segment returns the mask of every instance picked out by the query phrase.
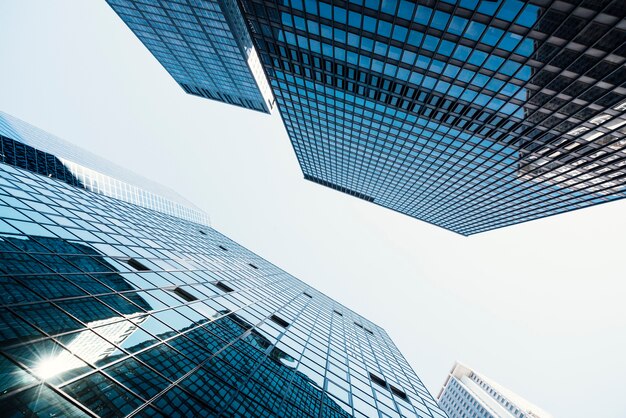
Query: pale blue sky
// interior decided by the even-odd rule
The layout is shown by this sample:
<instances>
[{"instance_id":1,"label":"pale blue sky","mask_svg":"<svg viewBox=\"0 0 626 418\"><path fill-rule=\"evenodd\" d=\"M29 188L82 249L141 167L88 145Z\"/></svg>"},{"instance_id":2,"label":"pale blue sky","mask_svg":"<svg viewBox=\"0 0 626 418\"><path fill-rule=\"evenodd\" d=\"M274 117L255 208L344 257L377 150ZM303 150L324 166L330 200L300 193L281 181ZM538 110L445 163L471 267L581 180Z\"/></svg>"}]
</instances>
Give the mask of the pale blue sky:
<instances>
[{"instance_id":1,"label":"pale blue sky","mask_svg":"<svg viewBox=\"0 0 626 418\"><path fill-rule=\"evenodd\" d=\"M279 266L384 327L433 394L437 394L449 369L457 358L558 417L626 417L626 399L623 394L626 365L626 267L625 262L626 200L465 238L304 180L278 114L266 115L186 95L102 0L47 1L1 0L0 5L0 109L178 191L210 214L214 227Z\"/></svg>"}]
</instances>

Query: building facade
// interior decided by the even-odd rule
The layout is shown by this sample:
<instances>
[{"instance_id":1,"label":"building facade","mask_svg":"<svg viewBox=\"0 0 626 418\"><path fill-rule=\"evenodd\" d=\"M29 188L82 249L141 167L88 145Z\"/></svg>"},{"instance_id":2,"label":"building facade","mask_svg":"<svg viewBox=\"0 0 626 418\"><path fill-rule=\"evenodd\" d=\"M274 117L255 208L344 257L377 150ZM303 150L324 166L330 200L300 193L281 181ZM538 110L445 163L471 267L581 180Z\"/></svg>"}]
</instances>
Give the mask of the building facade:
<instances>
[{"instance_id":1,"label":"building facade","mask_svg":"<svg viewBox=\"0 0 626 418\"><path fill-rule=\"evenodd\" d=\"M275 104L272 95L247 29L235 0L169 0L160 2L147 0L106 0L110 6L184 90L190 94L262 112L269 113Z\"/></svg>"},{"instance_id":2,"label":"building facade","mask_svg":"<svg viewBox=\"0 0 626 418\"><path fill-rule=\"evenodd\" d=\"M24 155L37 155L37 164L0 162L0 403L4 416L323 417L419 417L442 418L446 416L383 329L314 289L206 225L91 190L77 183L49 154L27 151ZM42 172L42 161L50 162Z\"/></svg>"},{"instance_id":3,"label":"building facade","mask_svg":"<svg viewBox=\"0 0 626 418\"><path fill-rule=\"evenodd\" d=\"M438 396L438 402L441 408L447 413L450 418L552 418L552 416L519 396L466 366L457 362L450 372Z\"/></svg>"},{"instance_id":4,"label":"building facade","mask_svg":"<svg viewBox=\"0 0 626 418\"><path fill-rule=\"evenodd\" d=\"M402 0L317 1L311 0L241 0L243 11L305 178L461 234L468 235L618 199L625 197L626 95L626 10L622 0L583 1L451 0L414 2Z\"/></svg>"},{"instance_id":5,"label":"building facade","mask_svg":"<svg viewBox=\"0 0 626 418\"><path fill-rule=\"evenodd\" d=\"M62 139L48 133L19 119L0 111L0 162L28 170L63 181L71 185L118 199L137 205L179 217L190 221L208 225L209 217L192 203L172 190L135 174L129 170L111 163Z\"/></svg>"}]
</instances>

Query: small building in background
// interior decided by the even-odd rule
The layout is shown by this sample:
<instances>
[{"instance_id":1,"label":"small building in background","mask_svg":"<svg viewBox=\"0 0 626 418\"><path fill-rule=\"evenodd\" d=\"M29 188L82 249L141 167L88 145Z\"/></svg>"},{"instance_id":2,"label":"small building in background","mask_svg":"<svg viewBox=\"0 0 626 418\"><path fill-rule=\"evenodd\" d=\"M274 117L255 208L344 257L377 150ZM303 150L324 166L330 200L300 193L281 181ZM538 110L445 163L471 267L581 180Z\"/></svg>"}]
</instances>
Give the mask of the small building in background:
<instances>
[{"instance_id":1,"label":"small building in background","mask_svg":"<svg viewBox=\"0 0 626 418\"><path fill-rule=\"evenodd\" d=\"M440 407L447 413L450 418L553 418L550 414L476 371L460 363L456 362L449 374L437 398Z\"/></svg>"}]
</instances>

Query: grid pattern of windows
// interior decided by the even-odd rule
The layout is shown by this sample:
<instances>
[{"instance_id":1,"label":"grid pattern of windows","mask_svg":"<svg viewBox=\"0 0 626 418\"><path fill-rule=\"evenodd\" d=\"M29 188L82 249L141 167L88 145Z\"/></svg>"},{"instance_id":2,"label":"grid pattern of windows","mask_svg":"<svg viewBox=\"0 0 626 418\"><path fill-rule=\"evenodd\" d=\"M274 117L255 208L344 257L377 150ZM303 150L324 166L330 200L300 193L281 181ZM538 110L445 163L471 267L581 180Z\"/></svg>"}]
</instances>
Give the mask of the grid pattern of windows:
<instances>
[{"instance_id":1,"label":"grid pattern of windows","mask_svg":"<svg viewBox=\"0 0 626 418\"><path fill-rule=\"evenodd\" d=\"M622 0L600 0L528 1L448 0L416 2L401 0L316 1L312 0L241 0L242 6L286 127L305 177L445 228L467 235L625 197L626 133L626 9Z\"/></svg>"},{"instance_id":2,"label":"grid pattern of windows","mask_svg":"<svg viewBox=\"0 0 626 418\"><path fill-rule=\"evenodd\" d=\"M500 404L500 406L504 408L512 415L519 418L523 418L527 416L516 404L499 390L493 387L482 378L475 373L471 373L469 377L473 381L480 386L484 392L488 394L492 399Z\"/></svg>"},{"instance_id":3,"label":"grid pattern of windows","mask_svg":"<svg viewBox=\"0 0 626 418\"><path fill-rule=\"evenodd\" d=\"M440 407L447 413L450 418L535 418L552 418L552 415L507 389L494 382L464 365L457 362L452 369L437 397Z\"/></svg>"},{"instance_id":4,"label":"grid pattern of windows","mask_svg":"<svg viewBox=\"0 0 626 418\"><path fill-rule=\"evenodd\" d=\"M113 9L187 93L263 112L269 113L274 104L270 89L235 0L106 0Z\"/></svg>"},{"instance_id":5,"label":"grid pattern of windows","mask_svg":"<svg viewBox=\"0 0 626 418\"><path fill-rule=\"evenodd\" d=\"M455 378L451 378L439 400L439 404L444 411L452 418L463 418L467 417L478 418L495 418L482 403L478 402Z\"/></svg>"},{"instance_id":6,"label":"grid pattern of windows","mask_svg":"<svg viewBox=\"0 0 626 418\"><path fill-rule=\"evenodd\" d=\"M194 205L173 191L139 176L121 167L117 166L25 122L0 111L0 162L21 168L53 178L61 180L71 185L116 198L134 204L205 225L209 224L208 216Z\"/></svg>"},{"instance_id":7,"label":"grid pattern of windows","mask_svg":"<svg viewBox=\"0 0 626 418\"><path fill-rule=\"evenodd\" d=\"M69 185L65 182L0 163L0 403L6 416L147 416L362 417L446 417L384 330L208 227Z\"/></svg>"}]
</instances>

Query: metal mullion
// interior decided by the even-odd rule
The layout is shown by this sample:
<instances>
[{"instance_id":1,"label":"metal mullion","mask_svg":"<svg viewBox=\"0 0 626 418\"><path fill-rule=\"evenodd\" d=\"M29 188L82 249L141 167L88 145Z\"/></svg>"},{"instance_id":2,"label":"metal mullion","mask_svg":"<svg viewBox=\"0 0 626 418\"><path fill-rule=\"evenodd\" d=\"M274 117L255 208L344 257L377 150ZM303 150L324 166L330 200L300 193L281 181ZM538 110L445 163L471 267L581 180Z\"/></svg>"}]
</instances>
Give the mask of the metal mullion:
<instances>
[{"instance_id":1,"label":"metal mullion","mask_svg":"<svg viewBox=\"0 0 626 418\"><path fill-rule=\"evenodd\" d=\"M539 208L533 212L533 215L526 215L531 218L521 220L514 214L510 214L495 226L490 227L488 223L493 221L483 221L479 224L485 224L486 222L488 226L481 228L477 231L467 233L468 235L483 232L529 221L555 215L574 210L582 209L615 200L621 198L619 197L615 199L607 199L601 202L597 202L590 205L585 204L585 201L578 203L581 207L571 208L571 204L566 201L558 202L559 206L556 208L549 209L545 208ZM556 212L535 217L535 212L543 213L548 211ZM609 197L621 194L622 192L616 192L605 195ZM507 219L512 219L514 222L507 222ZM469 229L476 229L476 227L472 225ZM590 198L585 200L591 200ZM557 203L552 204L556 205Z\"/></svg>"},{"instance_id":2,"label":"metal mullion","mask_svg":"<svg viewBox=\"0 0 626 418\"><path fill-rule=\"evenodd\" d=\"M424 179L423 180L423 176L421 176L417 179L414 180L419 181L428 181L436 171L430 171L430 169L433 165L433 163L429 163L425 168L426 172L430 172L431 174ZM450 130L455 129L457 129L461 131L466 131L465 129L461 129L449 127L447 127L447 131L441 132L442 135L449 135ZM424 192L420 192L417 196L411 195L411 199L413 202L419 198ZM474 77L472 78L476 77L476 75L480 74L480 70L485 66L483 65L487 62L486 58L485 61L479 68L477 72L476 70ZM450 136L452 140L452 142L445 147L445 150L449 150L453 143L454 143L455 139ZM486 94L482 92L484 91L484 87L478 91L478 94ZM500 10L504 3L502 3L498 8L494 16L496 15L498 10ZM480 113L479 111L472 120L476 119ZM449 28L449 26L452 21L452 19L450 19L448 23L447 28ZM427 158L432 155L432 149L431 152L425 157ZM525 9L523 8L519 11L517 16ZM449 88L448 89L448 90L452 88L453 87L453 83L451 83ZM449 59L444 63L449 66ZM450 160L449 156L444 162L444 163ZM431 23L434 16L434 12L431 18ZM472 17L475 15L476 11L476 9L472 15ZM464 64L461 68L461 72L465 66ZM486 33L486 29L484 33L481 37L482 38ZM405 193L399 198L402 199L403 197L406 193ZM506 61L505 59L501 65L503 65ZM423 167L423 164L420 164L419 167ZM475 145L472 149L472 150L476 148L476 146ZM424 148L423 146L420 151L420 153ZM443 173L439 176L440 179L443 174ZM469 20L471 23L471 17ZM484 25L488 27L490 25ZM468 141L464 141L465 144ZM467 164L463 167L463 168L467 166ZM481 42L479 40L477 43ZM464 89L467 90L467 87ZM444 99L445 101L445 97L444 95ZM480 153L484 152L484 150ZM469 81L468 84L470 84ZM458 169L457 172L458 174Z\"/></svg>"},{"instance_id":3,"label":"metal mullion","mask_svg":"<svg viewBox=\"0 0 626 418\"><path fill-rule=\"evenodd\" d=\"M144 10L137 8L137 10L145 21L148 26L154 31L154 34L168 51L170 56L178 62L178 59L171 49L168 44L163 38L160 34L160 30L156 29L152 26L152 21L144 14ZM190 79L192 79L191 75L186 71L184 65L179 67L187 74ZM163 67L169 74L173 77L167 68ZM134 31L131 27L127 25L132 32L134 33ZM116 9L111 6L114 11Z\"/></svg>"},{"instance_id":4,"label":"metal mullion","mask_svg":"<svg viewBox=\"0 0 626 418\"><path fill-rule=\"evenodd\" d=\"M536 124L534 125L535 127L539 125L540 124ZM617 67L616 70L618 69ZM555 112L557 111L552 111ZM547 65L547 64L546 63L546 65ZM590 86L590 88L591 88L591 87ZM507 167L508 167L508 166L507 165Z\"/></svg>"},{"instance_id":5,"label":"metal mullion","mask_svg":"<svg viewBox=\"0 0 626 418\"><path fill-rule=\"evenodd\" d=\"M543 66L545 67L547 64L547 63ZM520 11L521 12L523 9L520 10ZM559 28L555 29L555 30L559 30L557 29ZM476 120L474 119L476 118L472 119L472 120ZM527 81L526 85L528 83ZM536 124L535 126L537 126ZM529 80L530 82L530 79ZM554 111L553 112L554 114Z\"/></svg>"},{"instance_id":6,"label":"metal mullion","mask_svg":"<svg viewBox=\"0 0 626 418\"><path fill-rule=\"evenodd\" d=\"M583 191L575 189L571 189L571 187L566 187L562 192L562 196L565 196L577 193L583 195L576 198L584 198L588 197L593 198L604 197L602 196L606 195L601 192L590 192L586 190L592 187L597 187L597 184L592 186L587 186ZM550 205L549 195L555 191L553 190L544 190L539 194L539 198L544 196L548 196L548 198L543 200L548 204L546 205ZM506 203L507 206L517 206L524 203L515 201L520 199L518 198L513 200ZM611 179L608 179L598 184L615 181ZM574 198L567 198L563 197L563 201L576 199ZM590 181L591 179L583 180L578 183L582 183ZM594 196L593 193L603 195L601 196ZM496 218L505 216L503 215L496 215ZM623 192L615 192L611 194L619 194ZM568 180L562 180L558 183L562 183ZM465 221L461 223L464 224L470 221ZM509 193L509 195L513 195L515 193ZM616 186L612 186L611 188L618 187ZM595 176L600 177L601 175Z\"/></svg>"},{"instance_id":7,"label":"metal mullion","mask_svg":"<svg viewBox=\"0 0 626 418\"><path fill-rule=\"evenodd\" d=\"M286 92L289 98L288 100L291 104L285 107L291 108L294 114L298 113L294 104L295 103L302 107L300 96L287 90ZM321 168L320 162L318 158L312 158L316 156L311 151L316 147L310 146L303 147L306 154L311 157L307 160L315 166L318 166L318 172L320 172ZM305 126L304 132L306 132L306 141L302 136L300 132L300 136L303 140L303 142L310 143L309 136L309 129ZM283 97L284 93L280 87L276 87L277 91L273 91L274 95L278 97ZM283 81L285 84L290 83L287 79L287 74L291 75L281 68L281 72L285 75L285 79ZM299 142L290 136L290 140L292 143L292 147L295 151L295 146L293 144ZM279 83L282 81L274 75L272 78ZM302 131L302 125L299 123L296 129ZM287 129L287 127L281 111L280 113L283 120L283 124ZM283 57L279 55L276 58L282 62ZM306 172L302 166L300 162L301 171ZM280 107L280 103L277 99L277 106ZM307 96L307 103L311 101ZM276 42L273 38L271 42ZM288 120L292 120L290 115ZM264 35L262 39L266 39ZM280 46L277 42L276 46ZM287 45L283 48L288 48Z\"/></svg>"},{"instance_id":8,"label":"metal mullion","mask_svg":"<svg viewBox=\"0 0 626 418\"><path fill-rule=\"evenodd\" d=\"M98 418L100 417L76 399L72 397L68 394L45 381L39 380L4 394L0 395L0 402L3 403L20 394L34 388L38 387L42 385L61 397L68 402L78 408L87 415L94 418ZM5 357L11 362L19 367L23 368L20 362L16 362L14 359ZM30 373L26 367L23 372Z\"/></svg>"},{"instance_id":9,"label":"metal mullion","mask_svg":"<svg viewBox=\"0 0 626 418\"><path fill-rule=\"evenodd\" d=\"M380 165L385 166L389 160L390 156L390 152L388 152L386 157L384 159L384 163L383 161L381 165L380 163L380 159L377 159L375 164L373 168L375 171L379 166ZM384 184L387 180L389 176L389 172L383 177L381 178L373 184L373 187L378 187L379 183L380 183ZM407 29L407 37L404 42L401 49L404 51L406 47L410 31L412 26L411 22L409 22L409 25ZM421 43L417 54L419 55L420 51L422 51L422 46L425 42L425 35ZM430 17L429 20L429 27L433 20L434 19L435 13L433 12ZM393 28L394 27L397 19L397 15L396 17L395 15L391 23ZM414 18L417 12L418 7L416 5L412 15L413 19ZM395 140L391 141L391 149L397 142L397 138L396 136ZM396 163L398 159L398 157L396 157L392 162L392 164ZM387 65L388 59L388 55L383 62ZM395 106L393 107L385 103L385 105L389 108L395 108ZM402 160L401 164L403 164L406 159L406 157ZM379 136L380 134L380 129L379 131ZM383 115L385 114L383 111ZM384 142L388 142L390 141L386 141ZM398 7L400 6L395 6ZM438 44L439 46L439 41ZM384 72L383 75L384 77Z\"/></svg>"},{"instance_id":10,"label":"metal mullion","mask_svg":"<svg viewBox=\"0 0 626 418\"><path fill-rule=\"evenodd\" d=\"M522 185L526 184L525 189L527 190L531 188L533 183L531 180L523 180ZM612 155L622 150L618 150L610 153L610 155ZM475 198L471 200L473 200L485 194L483 193L482 192L479 196L473 197ZM502 179L498 179L491 182L490 184L494 184L496 180L497 181ZM564 181L560 181L556 183L554 184L557 185L563 182ZM561 163L560 167L561 166L567 165L567 163ZM590 152L595 151L593 152L597 152L597 150L592 150L588 152ZM468 202L465 202L464 205L466 205L472 201ZM520 197L514 199L514 201L520 199ZM471 212L474 212L479 209L475 209ZM570 171L575 170L575 168L573 169L567 170ZM476 186L471 187L475 189ZM458 216L454 217L458 219ZM502 169L501 172L503 171Z\"/></svg>"},{"instance_id":11,"label":"metal mullion","mask_svg":"<svg viewBox=\"0 0 626 418\"><path fill-rule=\"evenodd\" d=\"M194 367L174 381L172 385L157 394L149 400L151 404L163 394L173 387L176 386L187 393L191 393L182 386L180 384L183 380L190 376L197 371L204 367L204 366L208 361L232 346L234 342L240 339L243 334L241 334L229 343L220 348L219 350L200 363L196 363L195 367ZM220 318L216 319L212 322L218 321L218 320L231 314L235 314L239 311L270 298L270 296L266 296L266 297L252 303L239 307L236 311L232 311ZM163 341L166 342L174 338L178 337L178 335L175 336ZM168 346L177 351L176 349L168 344ZM207 404L203 400L199 400L204 404ZM289 301L282 306L289 304ZM193 397L197 400L201 398ZM184 333L180 333L179 335L184 335ZM264 323L264 320L260 321ZM285 281L286 279L281 280Z\"/></svg>"},{"instance_id":12,"label":"metal mullion","mask_svg":"<svg viewBox=\"0 0 626 418\"><path fill-rule=\"evenodd\" d=\"M296 323L297 321L312 303L310 299L300 311L291 323ZM265 354L267 359L273 348L277 348L276 343L267 348L264 354ZM257 363L255 368L249 373L247 377L246 382L250 380L253 373L257 370L261 363ZM291 392L285 392L281 399L281 407L286 401L286 396ZM287 328L282 332L281 332L277 338L277 343L280 342L280 338L287 333ZM290 383L294 380L295 372L292 374L288 383ZM319 317L319 311L318 309L316 319L316 324ZM301 296L299 294L292 299L292 301ZM223 413L227 410L227 406L220 412ZM307 344L311 336L311 332L308 335ZM241 389L237 389L237 393L241 393ZM304 355L300 352L300 359ZM287 306L290 302L282 306Z\"/></svg>"},{"instance_id":13,"label":"metal mullion","mask_svg":"<svg viewBox=\"0 0 626 418\"><path fill-rule=\"evenodd\" d=\"M411 152L414 150L417 143L414 139L410 141L413 142L413 146L408 150L408 154L402 162L403 165L405 161L406 161ZM425 42L425 37L424 37L421 42L419 48L417 48L417 52L416 55L419 56L423 53L423 46ZM429 26L431 25L435 15L434 11L430 16L429 23L428 27ZM422 154L423 151L426 145L424 143L418 151L418 154ZM414 135L412 132L408 132L409 138ZM416 117L424 119L429 119L418 115L416 115ZM417 6L414 11L413 15L414 17L417 12ZM420 163L417 168L416 170L419 170L422 165L422 163ZM447 27L449 27L449 25L452 20L450 17ZM420 128L422 133L426 127L422 127L424 128ZM424 158L428 158L428 156L432 154L432 150L431 152ZM454 5L454 10L456 10L458 5ZM408 30L411 30L412 24L410 24ZM417 157L413 157L413 163ZM411 111L408 111L407 114L411 114ZM424 101L424 105L426 105L427 101ZM419 179L414 179L414 183L417 180ZM438 46L441 41L441 39L438 43ZM407 42L405 40L405 47ZM426 94L430 94L432 93L428 93ZM423 163L423 158L422 161ZM387 178L386 176L385 179Z\"/></svg>"}]
</instances>

